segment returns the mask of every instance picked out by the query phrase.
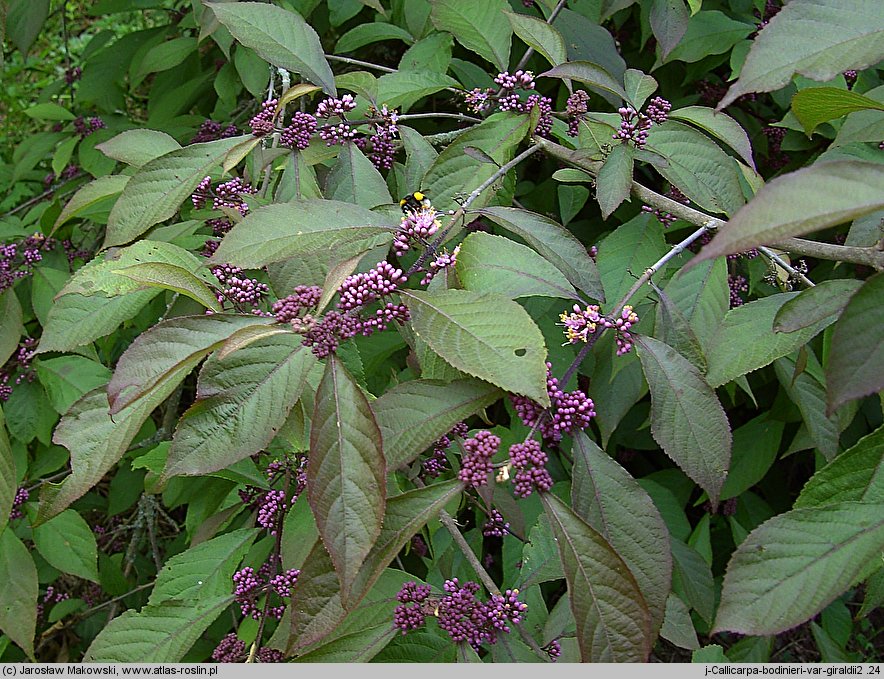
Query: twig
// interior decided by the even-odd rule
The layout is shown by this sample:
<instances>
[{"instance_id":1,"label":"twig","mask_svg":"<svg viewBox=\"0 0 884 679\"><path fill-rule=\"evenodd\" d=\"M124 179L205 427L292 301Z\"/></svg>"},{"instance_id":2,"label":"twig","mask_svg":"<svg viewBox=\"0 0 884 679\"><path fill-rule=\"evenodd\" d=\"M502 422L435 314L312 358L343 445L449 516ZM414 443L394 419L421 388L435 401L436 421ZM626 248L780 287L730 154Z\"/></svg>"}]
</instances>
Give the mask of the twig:
<instances>
[{"instance_id":1,"label":"twig","mask_svg":"<svg viewBox=\"0 0 884 679\"><path fill-rule=\"evenodd\" d=\"M380 71L386 73L392 73L396 72L396 69L373 63L336 55L328 54L324 54L327 60L350 64Z\"/></svg>"},{"instance_id":2,"label":"twig","mask_svg":"<svg viewBox=\"0 0 884 679\"><path fill-rule=\"evenodd\" d=\"M787 238L774 244L777 248L796 254L832 261L837 261L868 266L880 271L884 269L884 252L875 247L864 248L823 243L797 238ZM668 198L633 180L631 193L644 203L667 212L694 225L714 229L719 228L728 222ZM537 143L551 156L584 170L596 177L603 163L589 158L585 151L573 150L545 139L537 139Z\"/></svg>"},{"instance_id":3,"label":"twig","mask_svg":"<svg viewBox=\"0 0 884 679\"><path fill-rule=\"evenodd\" d=\"M551 25L564 7L567 0L560 0L557 4L546 21L546 23ZM531 57L535 52L534 48L529 46L523 56L518 63L515 70L520 70L524 68Z\"/></svg>"},{"instance_id":4,"label":"twig","mask_svg":"<svg viewBox=\"0 0 884 679\"><path fill-rule=\"evenodd\" d=\"M793 267L773 251L767 247L759 246L758 249L761 254L787 271L791 277L798 280L808 287L815 287L815 284L801 272Z\"/></svg>"}]
</instances>

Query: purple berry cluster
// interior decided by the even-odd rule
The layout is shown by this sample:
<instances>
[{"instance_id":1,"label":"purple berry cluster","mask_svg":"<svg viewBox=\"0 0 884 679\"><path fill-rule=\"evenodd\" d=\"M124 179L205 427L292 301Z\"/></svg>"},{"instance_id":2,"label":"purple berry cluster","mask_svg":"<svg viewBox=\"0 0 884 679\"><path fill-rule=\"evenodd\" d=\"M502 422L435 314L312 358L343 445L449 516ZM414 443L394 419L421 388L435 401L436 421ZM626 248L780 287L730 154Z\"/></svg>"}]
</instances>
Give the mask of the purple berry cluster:
<instances>
[{"instance_id":1,"label":"purple berry cluster","mask_svg":"<svg viewBox=\"0 0 884 679\"><path fill-rule=\"evenodd\" d=\"M428 239L437 232L440 226L436 211L432 208L409 211L402 217L399 228L393 240L393 248L397 256L402 256L409 250L412 242L418 243L426 247L428 243Z\"/></svg>"},{"instance_id":2,"label":"purple berry cluster","mask_svg":"<svg viewBox=\"0 0 884 679\"><path fill-rule=\"evenodd\" d=\"M32 274L34 265L43 260L43 253L54 250L58 242L53 238L47 238L41 233L37 232L17 242L0 243L0 293L13 286L16 281ZM79 256L88 256L88 252L76 250L70 241L65 241L65 252L74 252Z\"/></svg>"},{"instance_id":3,"label":"purple berry cluster","mask_svg":"<svg viewBox=\"0 0 884 679\"><path fill-rule=\"evenodd\" d=\"M346 121L346 113L353 110L356 106L354 95L346 94L339 98L327 98L318 105L315 114L317 118L328 119L335 117L340 118L341 122L334 124L328 124L319 128L319 136L329 147L337 144L343 144L355 138L356 132Z\"/></svg>"},{"instance_id":4,"label":"purple berry cluster","mask_svg":"<svg viewBox=\"0 0 884 679\"><path fill-rule=\"evenodd\" d=\"M299 285L294 288L293 294L279 300L273 304L271 309L277 320L276 321L289 323L295 319L301 317L305 311L316 307L320 299L322 292L322 288L318 286L309 286Z\"/></svg>"},{"instance_id":5,"label":"purple berry cluster","mask_svg":"<svg viewBox=\"0 0 884 679\"><path fill-rule=\"evenodd\" d=\"M198 143L203 143L236 136L239 132L238 128L234 124L230 124L225 127L220 123L206 118L200 126L197 132L190 141L191 144Z\"/></svg>"},{"instance_id":6,"label":"purple berry cluster","mask_svg":"<svg viewBox=\"0 0 884 679\"><path fill-rule=\"evenodd\" d=\"M494 81L503 91L512 91L517 89L528 90L533 90L536 86L534 78L534 74L530 71L517 70L513 75L506 71L500 73L495 77Z\"/></svg>"},{"instance_id":7,"label":"purple berry cluster","mask_svg":"<svg viewBox=\"0 0 884 679\"><path fill-rule=\"evenodd\" d=\"M219 184L213 190L211 176L206 176L199 183L191 195L191 201L195 209L201 209L207 205L210 198L212 209L219 210L223 208L236 209L243 217L249 212L248 204L243 200L243 195L254 195L258 190L238 177ZM232 228L232 223L224 218L223 223L211 224L214 235L222 235ZM213 222L222 220L207 220Z\"/></svg>"},{"instance_id":8,"label":"purple berry cluster","mask_svg":"<svg viewBox=\"0 0 884 679\"><path fill-rule=\"evenodd\" d=\"M733 253L726 256L727 261L733 261L741 258L745 258L750 260L756 258L760 256L760 252L756 248L752 248L748 250L740 253Z\"/></svg>"},{"instance_id":9,"label":"purple berry cluster","mask_svg":"<svg viewBox=\"0 0 884 679\"><path fill-rule=\"evenodd\" d=\"M856 70L850 69L843 72L846 83L848 89L852 89L858 78L858 74Z\"/></svg>"},{"instance_id":10,"label":"purple berry cluster","mask_svg":"<svg viewBox=\"0 0 884 679\"><path fill-rule=\"evenodd\" d=\"M645 205L643 205L641 210L654 214L660 223L663 224L664 228L668 228L671 224L677 220L677 217L668 212ZM690 201L677 187L673 186L665 194L668 198L688 206Z\"/></svg>"},{"instance_id":11,"label":"purple berry cluster","mask_svg":"<svg viewBox=\"0 0 884 679\"><path fill-rule=\"evenodd\" d=\"M19 345L17 350L0 370L0 402L6 402L12 394L13 386L26 382L33 382L36 378L36 372L31 364L36 351L37 340L32 338L25 338Z\"/></svg>"},{"instance_id":12,"label":"purple berry cluster","mask_svg":"<svg viewBox=\"0 0 884 679\"><path fill-rule=\"evenodd\" d=\"M791 160L790 156L782 151L781 146L787 131L785 128L769 126L762 129L763 134L768 138L768 163L772 170L783 169Z\"/></svg>"},{"instance_id":13,"label":"purple berry cluster","mask_svg":"<svg viewBox=\"0 0 884 679\"><path fill-rule=\"evenodd\" d=\"M633 337L630 331L631 327L639 322L639 318L630 305L625 305L621 311L620 317L614 320L614 326L616 333L615 340L617 347L616 356L622 356L629 352L632 348L632 343Z\"/></svg>"},{"instance_id":14,"label":"purple berry cluster","mask_svg":"<svg viewBox=\"0 0 884 679\"><path fill-rule=\"evenodd\" d=\"M460 422L449 432L438 439L433 445L431 455L422 462L422 475L437 478L448 466L448 461L446 456L446 452L451 445L453 437L464 437L469 432L466 423Z\"/></svg>"},{"instance_id":15,"label":"purple berry cluster","mask_svg":"<svg viewBox=\"0 0 884 679\"><path fill-rule=\"evenodd\" d=\"M267 647L261 647L256 653L255 658L258 663L281 663L284 659L284 655L281 651Z\"/></svg>"},{"instance_id":16,"label":"purple berry cluster","mask_svg":"<svg viewBox=\"0 0 884 679\"><path fill-rule=\"evenodd\" d=\"M400 603L394 608L393 626L401 631L404 636L408 631L418 629L424 626L426 616L431 613L432 609L427 610L425 604L431 593L431 586L423 584L419 585L413 581L407 581L402 587L395 597Z\"/></svg>"},{"instance_id":17,"label":"purple berry cluster","mask_svg":"<svg viewBox=\"0 0 884 679\"><path fill-rule=\"evenodd\" d=\"M551 373L551 364L547 362L547 389L551 403L548 417L544 417L544 409L530 398L510 393L509 397L517 414L525 425L531 427L538 427L544 439L558 442L564 434L569 434L586 428L595 414L593 401L582 390L566 391L559 388L558 380Z\"/></svg>"},{"instance_id":18,"label":"purple berry cluster","mask_svg":"<svg viewBox=\"0 0 884 679\"><path fill-rule=\"evenodd\" d=\"M421 285L426 285L441 271L455 266L457 262L457 256L460 250L460 244L458 244L451 253L444 251L436 256L436 258L429 264L429 268L421 281Z\"/></svg>"},{"instance_id":19,"label":"purple berry cluster","mask_svg":"<svg viewBox=\"0 0 884 679\"><path fill-rule=\"evenodd\" d=\"M23 487L19 487L14 497L9 517L9 521L23 518L24 514L21 509L22 505L29 499L29 491Z\"/></svg>"},{"instance_id":20,"label":"purple berry cluster","mask_svg":"<svg viewBox=\"0 0 884 679\"><path fill-rule=\"evenodd\" d=\"M648 134L652 123L651 119L642 113L638 112L630 106L625 106L618 109L621 120L619 128L612 137L615 140L631 141L639 149L643 148L647 140Z\"/></svg>"},{"instance_id":21,"label":"purple berry cluster","mask_svg":"<svg viewBox=\"0 0 884 679\"><path fill-rule=\"evenodd\" d=\"M357 139L356 143L359 147L379 170L391 170L394 161L395 149L393 141L398 132L398 113L384 105L379 110L369 106L368 117L379 119L374 124L375 133L369 139L363 138Z\"/></svg>"},{"instance_id":22,"label":"purple berry cluster","mask_svg":"<svg viewBox=\"0 0 884 679\"><path fill-rule=\"evenodd\" d=\"M646 115L654 124L662 124L668 119L668 115L672 107L669 101L659 96L655 96L646 108Z\"/></svg>"},{"instance_id":23,"label":"purple berry cluster","mask_svg":"<svg viewBox=\"0 0 884 679\"><path fill-rule=\"evenodd\" d=\"M91 134L99 129L106 128L106 123L99 117L92 117L87 120L83 116L79 116L72 123L74 130L82 139Z\"/></svg>"},{"instance_id":24,"label":"purple berry cluster","mask_svg":"<svg viewBox=\"0 0 884 679\"><path fill-rule=\"evenodd\" d=\"M572 137L577 137L579 134L579 124L584 118L588 110L589 94L583 90L578 90L569 96L566 102L566 111L568 123L568 130L567 134Z\"/></svg>"},{"instance_id":25,"label":"purple berry cluster","mask_svg":"<svg viewBox=\"0 0 884 679\"><path fill-rule=\"evenodd\" d=\"M494 81L501 89L497 95L490 89L477 88L465 93L465 102L468 110L477 114L489 111L495 103L498 111L511 111L522 114L530 113L535 106L539 109L540 115L534 133L540 136L548 136L552 128L552 99L538 94L530 94L523 103L517 90L529 91L535 88L534 74L530 71L517 70L513 75L506 71L497 74Z\"/></svg>"},{"instance_id":26,"label":"purple berry cluster","mask_svg":"<svg viewBox=\"0 0 884 679\"><path fill-rule=\"evenodd\" d=\"M237 663L243 661L246 656L246 644L238 638L236 632L231 632L223 638L212 652L211 657L215 661L223 663Z\"/></svg>"},{"instance_id":27,"label":"purple berry cluster","mask_svg":"<svg viewBox=\"0 0 884 679\"><path fill-rule=\"evenodd\" d=\"M492 458L497 453L501 441L499 437L486 430L481 430L473 437L467 439L462 443L465 453L462 460L462 467L457 477L469 486L476 487L487 485L489 474L493 471Z\"/></svg>"},{"instance_id":28,"label":"purple berry cluster","mask_svg":"<svg viewBox=\"0 0 884 679\"><path fill-rule=\"evenodd\" d=\"M224 287L216 295L220 303L226 300L238 305L257 305L263 297L269 293L269 287L265 284L253 279L240 276L242 269L228 264L216 266L210 270Z\"/></svg>"},{"instance_id":29,"label":"purple berry cluster","mask_svg":"<svg viewBox=\"0 0 884 679\"><path fill-rule=\"evenodd\" d=\"M453 642L468 642L477 652L483 643L494 644L497 640L497 632L510 633L510 624L521 624L528 605L518 599L518 590L507 590L502 594L493 596L485 603L476 598L480 586L474 582L466 582L461 586L457 577L444 582L444 594L440 597L431 595L430 586L407 582L396 596L400 603L394 611L394 626L404 633L423 627L427 616L435 614L440 628L446 631Z\"/></svg>"},{"instance_id":30,"label":"purple berry cluster","mask_svg":"<svg viewBox=\"0 0 884 679\"><path fill-rule=\"evenodd\" d=\"M496 509L491 509L488 518L484 523L482 529L483 536L488 537L503 537L509 533L510 524L506 522L502 514Z\"/></svg>"},{"instance_id":31,"label":"purple berry cluster","mask_svg":"<svg viewBox=\"0 0 884 679\"><path fill-rule=\"evenodd\" d=\"M76 67L67 68L64 73L64 80L67 85L71 85L75 82L80 80L82 76L82 69L78 66L74 66Z\"/></svg>"},{"instance_id":32,"label":"purple berry cluster","mask_svg":"<svg viewBox=\"0 0 884 679\"><path fill-rule=\"evenodd\" d=\"M376 331L381 331L386 330L390 323L395 322L402 325L410 319L410 310L403 304L395 304L389 301L381 308L376 310L374 315L362 320L360 326L360 333L364 336L369 336Z\"/></svg>"},{"instance_id":33,"label":"purple berry cluster","mask_svg":"<svg viewBox=\"0 0 884 679\"><path fill-rule=\"evenodd\" d=\"M367 272L354 274L347 277L339 288L340 300L337 305L339 309L346 311L358 309L396 291L408 279L403 271L383 260L377 264L375 268Z\"/></svg>"},{"instance_id":34,"label":"purple berry cluster","mask_svg":"<svg viewBox=\"0 0 884 679\"><path fill-rule=\"evenodd\" d=\"M253 136L260 137L268 135L274 131L274 121L277 113L276 109L278 102L277 98L261 103L261 108L259 112L249 120L248 124L251 129Z\"/></svg>"},{"instance_id":35,"label":"purple berry cluster","mask_svg":"<svg viewBox=\"0 0 884 679\"><path fill-rule=\"evenodd\" d=\"M280 137L280 144L285 147L293 149L305 149L309 146L310 140L317 128L317 121L315 117L309 114L302 112L296 112L291 119L291 123L282 130Z\"/></svg>"},{"instance_id":36,"label":"purple berry cluster","mask_svg":"<svg viewBox=\"0 0 884 679\"><path fill-rule=\"evenodd\" d=\"M558 640L553 640L548 644L541 649L546 652L551 661L552 662L556 662L562 653L561 646Z\"/></svg>"},{"instance_id":37,"label":"purple berry cluster","mask_svg":"<svg viewBox=\"0 0 884 679\"><path fill-rule=\"evenodd\" d=\"M264 495L258 508L257 521L258 525L268 530L270 535L277 535L277 526L280 518L285 512L287 508L284 491L280 490L269 490Z\"/></svg>"},{"instance_id":38,"label":"purple berry cluster","mask_svg":"<svg viewBox=\"0 0 884 679\"><path fill-rule=\"evenodd\" d=\"M303 345L311 348L312 353L318 358L324 358L337 350L341 341L351 338L361 332L361 323L358 317L351 314L344 314L333 310L325 314L321 319L317 320L308 314L302 319L293 319L290 323L295 331L303 334Z\"/></svg>"},{"instance_id":39,"label":"purple berry cluster","mask_svg":"<svg viewBox=\"0 0 884 679\"><path fill-rule=\"evenodd\" d=\"M240 606L243 615L257 620L262 617L263 611L259 606L259 599L262 594L272 591L281 598L287 598L291 596L291 591L297 581L300 571L296 569L290 569L278 575L270 577L269 563L265 563L257 574L252 567L245 567L234 573L233 578L235 599ZM269 606L267 612L270 617L281 619L284 611L284 605Z\"/></svg>"},{"instance_id":40,"label":"purple berry cluster","mask_svg":"<svg viewBox=\"0 0 884 679\"><path fill-rule=\"evenodd\" d=\"M747 294L749 289L747 279L741 275L728 275L728 283L730 300L729 305L731 309L742 305L746 302L742 295Z\"/></svg>"},{"instance_id":41,"label":"purple berry cluster","mask_svg":"<svg viewBox=\"0 0 884 679\"><path fill-rule=\"evenodd\" d=\"M537 440L530 439L522 443L518 443L511 446L509 451L511 463L516 470L513 480L514 492L518 497L525 498L532 494L535 490L547 492L552 488L553 482L551 477L545 466L548 461L548 457Z\"/></svg>"}]
</instances>

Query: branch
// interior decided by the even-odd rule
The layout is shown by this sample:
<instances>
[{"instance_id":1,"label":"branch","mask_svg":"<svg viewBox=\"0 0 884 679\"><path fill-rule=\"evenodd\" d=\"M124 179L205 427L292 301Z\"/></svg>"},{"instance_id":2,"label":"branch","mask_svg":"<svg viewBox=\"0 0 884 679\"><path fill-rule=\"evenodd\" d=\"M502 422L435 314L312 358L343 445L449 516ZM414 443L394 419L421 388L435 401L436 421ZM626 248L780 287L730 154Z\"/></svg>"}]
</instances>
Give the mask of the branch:
<instances>
[{"instance_id":1,"label":"branch","mask_svg":"<svg viewBox=\"0 0 884 679\"><path fill-rule=\"evenodd\" d=\"M837 261L868 266L880 271L884 269L884 252L875 247L864 248L822 243L798 238L789 238L770 245L795 254L832 261ZM728 222L668 198L648 188L633 180L631 193L647 205L666 211L677 217L695 225L711 229L719 228ZM594 177L598 175L602 162L591 159L586 151L570 149L545 139L537 139L537 143L551 156L586 171Z\"/></svg>"}]
</instances>

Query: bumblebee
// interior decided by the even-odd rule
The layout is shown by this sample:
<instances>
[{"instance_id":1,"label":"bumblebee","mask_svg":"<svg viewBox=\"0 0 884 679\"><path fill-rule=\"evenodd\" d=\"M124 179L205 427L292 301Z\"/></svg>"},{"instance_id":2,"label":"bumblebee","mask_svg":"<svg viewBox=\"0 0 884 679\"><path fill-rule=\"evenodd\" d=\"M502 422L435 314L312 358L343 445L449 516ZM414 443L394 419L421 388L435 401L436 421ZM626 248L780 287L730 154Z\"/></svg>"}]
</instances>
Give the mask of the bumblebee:
<instances>
[{"instance_id":1,"label":"bumblebee","mask_svg":"<svg viewBox=\"0 0 884 679\"><path fill-rule=\"evenodd\" d=\"M429 199L424 193L417 191L401 199L399 203L403 213L415 212L423 210L428 210L432 207Z\"/></svg>"}]
</instances>

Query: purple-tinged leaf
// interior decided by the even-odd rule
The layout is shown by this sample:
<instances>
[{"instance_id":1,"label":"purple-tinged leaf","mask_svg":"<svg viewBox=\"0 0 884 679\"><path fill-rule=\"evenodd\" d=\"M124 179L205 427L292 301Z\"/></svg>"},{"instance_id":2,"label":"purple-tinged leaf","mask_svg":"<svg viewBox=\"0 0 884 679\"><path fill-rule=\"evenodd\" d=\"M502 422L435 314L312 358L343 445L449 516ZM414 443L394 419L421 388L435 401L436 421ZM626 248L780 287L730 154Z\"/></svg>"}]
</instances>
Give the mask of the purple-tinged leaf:
<instances>
[{"instance_id":1,"label":"purple-tinged leaf","mask_svg":"<svg viewBox=\"0 0 884 679\"><path fill-rule=\"evenodd\" d=\"M720 604L712 633L728 631L754 635L774 635L803 623L818 613L850 586L872 573L880 564L880 555L884 547L884 502L841 502L817 507L798 509L773 517L751 532L733 554L724 577Z\"/></svg>"},{"instance_id":2,"label":"purple-tinged leaf","mask_svg":"<svg viewBox=\"0 0 884 679\"><path fill-rule=\"evenodd\" d=\"M574 511L605 538L630 569L636 579L650 613L652 634L656 634L663 623L667 594L670 590L672 565L668 530L659 512L650 497L627 472L583 433L579 432L574 438L571 499Z\"/></svg>"},{"instance_id":3,"label":"purple-tinged leaf","mask_svg":"<svg viewBox=\"0 0 884 679\"><path fill-rule=\"evenodd\" d=\"M756 168L752 153L752 147L747 133L739 123L728 115L703 106L688 106L669 112L669 118L689 123L703 130L726 144L738 154L753 170Z\"/></svg>"},{"instance_id":4,"label":"purple-tinged leaf","mask_svg":"<svg viewBox=\"0 0 884 679\"><path fill-rule=\"evenodd\" d=\"M38 588L38 579L36 567L29 551L16 536L12 530L7 529L0 532L0 581L4 582L0 590L0 629L31 658L34 658L34 638L36 623Z\"/></svg>"},{"instance_id":5,"label":"purple-tinged leaf","mask_svg":"<svg viewBox=\"0 0 884 679\"><path fill-rule=\"evenodd\" d=\"M651 28L660 48L659 53L660 60L665 61L670 52L678 45L688 28L689 16L683 0L652 0L649 17Z\"/></svg>"},{"instance_id":6,"label":"purple-tinged leaf","mask_svg":"<svg viewBox=\"0 0 884 679\"><path fill-rule=\"evenodd\" d=\"M538 77L550 77L575 80L584 84L596 87L616 95L623 99L628 98L622 83L603 67L587 61L574 61L561 64L545 72L540 73Z\"/></svg>"},{"instance_id":7,"label":"purple-tinged leaf","mask_svg":"<svg viewBox=\"0 0 884 679\"><path fill-rule=\"evenodd\" d=\"M884 207L884 165L851 160L840 160L820 163L775 178L760 189L752 200L736 212L726 224L719 228L713 239L691 262L691 266L704 260L729 254L743 252L759 245L775 244L790 237L803 235L845 222L875 211Z\"/></svg>"},{"instance_id":8,"label":"purple-tinged leaf","mask_svg":"<svg viewBox=\"0 0 884 679\"><path fill-rule=\"evenodd\" d=\"M651 393L651 431L654 438L673 461L708 493L714 507L717 503L730 463L732 437L726 414L713 390L694 366L671 347L655 339L643 336L636 339L637 349Z\"/></svg>"},{"instance_id":9,"label":"purple-tinged leaf","mask_svg":"<svg viewBox=\"0 0 884 679\"><path fill-rule=\"evenodd\" d=\"M788 333L797 331L824 320L835 321L849 302L851 297L862 285L862 281L854 279L839 279L820 282L813 287L802 291L799 295L788 301L778 310L773 322L774 333Z\"/></svg>"},{"instance_id":10,"label":"purple-tinged leaf","mask_svg":"<svg viewBox=\"0 0 884 679\"><path fill-rule=\"evenodd\" d=\"M832 412L844 403L879 391L884 389L884 307L881 302L884 297L884 272L879 272L867 280L851 298L834 327L826 375L828 394L828 412Z\"/></svg>"},{"instance_id":11,"label":"purple-tinged leaf","mask_svg":"<svg viewBox=\"0 0 884 679\"><path fill-rule=\"evenodd\" d=\"M367 399L340 361L332 356L326 364L325 373L316 395L312 423L309 460L307 469L308 497L323 542L331 557L340 581L342 602L345 607L350 606L351 591L358 572L380 533L384 515L386 491L386 462L383 455L381 433Z\"/></svg>"},{"instance_id":12,"label":"purple-tinged leaf","mask_svg":"<svg viewBox=\"0 0 884 679\"><path fill-rule=\"evenodd\" d=\"M17 486L16 482L17 476L15 462L6 429L5 418L2 408L0 408L0 534L5 529L8 523L14 499L17 492Z\"/></svg>"},{"instance_id":13,"label":"purple-tinged leaf","mask_svg":"<svg viewBox=\"0 0 884 679\"><path fill-rule=\"evenodd\" d=\"M577 637L582 662L643 662L647 660L654 638L651 627L651 615L637 583L629 568L604 537L577 515L557 497L549 493L542 493L541 499L556 538L568 588L568 596L576 624Z\"/></svg>"}]
</instances>

